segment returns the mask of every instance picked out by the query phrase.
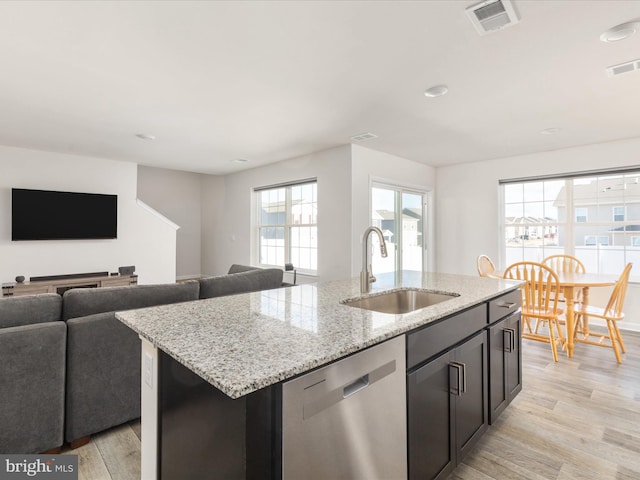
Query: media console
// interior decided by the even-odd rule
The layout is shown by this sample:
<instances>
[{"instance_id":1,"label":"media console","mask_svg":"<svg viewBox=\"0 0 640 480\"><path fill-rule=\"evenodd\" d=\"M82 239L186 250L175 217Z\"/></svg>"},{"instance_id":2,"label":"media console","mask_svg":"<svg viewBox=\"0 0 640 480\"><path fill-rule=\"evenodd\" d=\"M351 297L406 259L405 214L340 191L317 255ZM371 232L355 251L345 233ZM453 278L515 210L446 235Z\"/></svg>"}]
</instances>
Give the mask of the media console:
<instances>
[{"instance_id":1,"label":"media console","mask_svg":"<svg viewBox=\"0 0 640 480\"><path fill-rule=\"evenodd\" d=\"M111 275L107 272L97 272L86 274L60 275L44 277L32 277L31 281L22 283L11 282L2 284L2 296L5 297L29 295L44 293L57 293L62 295L65 291L74 288L96 288L137 284L137 275Z\"/></svg>"}]
</instances>

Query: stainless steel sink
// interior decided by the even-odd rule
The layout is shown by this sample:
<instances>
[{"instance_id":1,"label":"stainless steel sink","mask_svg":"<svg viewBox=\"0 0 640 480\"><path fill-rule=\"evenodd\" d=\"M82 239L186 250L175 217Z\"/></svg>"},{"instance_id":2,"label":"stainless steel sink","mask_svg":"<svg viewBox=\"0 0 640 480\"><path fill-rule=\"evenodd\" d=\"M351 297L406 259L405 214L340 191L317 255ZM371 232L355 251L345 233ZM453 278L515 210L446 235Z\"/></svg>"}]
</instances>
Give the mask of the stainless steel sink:
<instances>
[{"instance_id":1,"label":"stainless steel sink","mask_svg":"<svg viewBox=\"0 0 640 480\"><path fill-rule=\"evenodd\" d=\"M396 314L402 314L407 313L439 303L459 296L458 294L452 293L447 293L418 289L399 289L377 294L375 294L362 298L344 300L341 303L345 305L383 313Z\"/></svg>"}]
</instances>

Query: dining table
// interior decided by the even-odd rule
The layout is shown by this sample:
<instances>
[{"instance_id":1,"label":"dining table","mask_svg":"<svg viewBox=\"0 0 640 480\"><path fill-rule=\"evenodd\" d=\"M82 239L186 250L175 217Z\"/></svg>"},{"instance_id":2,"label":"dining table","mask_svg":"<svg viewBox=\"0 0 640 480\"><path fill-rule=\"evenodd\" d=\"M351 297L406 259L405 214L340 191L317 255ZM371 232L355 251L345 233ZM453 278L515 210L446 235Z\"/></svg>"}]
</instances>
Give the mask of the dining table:
<instances>
[{"instance_id":1,"label":"dining table","mask_svg":"<svg viewBox=\"0 0 640 480\"><path fill-rule=\"evenodd\" d=\"M575 310L575 294L577 289L582 289L583 294L582 303L589 306L589 289L592 287L606 287L614 285L619 277L614 275L595 273L565 272L555 272L558 277L560 286L563 292L566 304L565 312L566 322L566 347L568 357L573 357L575 342L574 338L576 325ZM588 335L588 323L585 319L583 323L583 334Z\"/></svg>"}]
</instances>

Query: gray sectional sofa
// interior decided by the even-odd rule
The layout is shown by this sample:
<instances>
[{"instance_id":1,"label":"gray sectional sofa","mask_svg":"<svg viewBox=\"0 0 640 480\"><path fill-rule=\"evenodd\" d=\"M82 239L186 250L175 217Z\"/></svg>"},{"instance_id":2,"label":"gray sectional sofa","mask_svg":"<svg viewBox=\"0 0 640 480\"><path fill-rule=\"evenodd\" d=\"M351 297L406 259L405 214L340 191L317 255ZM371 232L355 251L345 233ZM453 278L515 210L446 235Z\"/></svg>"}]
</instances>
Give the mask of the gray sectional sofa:
<instances>
[{"instance_id":1,"label":"gray sectional sofa","mask_svg":"<svg viewBox=\"0 0 640 480\"><path fill-rule=\"evenodd\" d=\"M62 297L56 294L46 294L0 299L0 453L37 453L55 449L67 442L74 448L87 442L92 434L137 418L140 414L140 341L136 333L114 318L116 311L210 298L218 296L282 287L283 272L279 269L259 269L234 264L228 274L175 284L126 286L95 289L71 289Z\"/></svg>"}]
</instances>

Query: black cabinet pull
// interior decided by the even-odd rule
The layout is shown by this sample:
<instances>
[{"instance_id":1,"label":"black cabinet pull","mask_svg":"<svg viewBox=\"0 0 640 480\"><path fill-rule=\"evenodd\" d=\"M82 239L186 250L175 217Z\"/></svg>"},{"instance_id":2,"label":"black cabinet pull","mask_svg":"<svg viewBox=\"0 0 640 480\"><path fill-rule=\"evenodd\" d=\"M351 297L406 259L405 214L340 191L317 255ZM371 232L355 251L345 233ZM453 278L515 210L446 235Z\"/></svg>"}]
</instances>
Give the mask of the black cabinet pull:
<instances>
[{"instance_id":1,"label":"black cabinet pull","mask_svg":"<svg viewBox=\"0 0 640 480\"><path fill-rule=\"evenodd\" d=\"M500 306L498 307L510 309L516 306L518 304L514 302L504 302L496 305Z\"/></svg>"},{"instance_id":2,"label":"black cabinet pull","mask_svg":"<svg viewBox=\"0 0 640 480\"><path fill-rule=\"evenodd\" d=\"M450 393L459 396L466 392L466 366L464 363L456 362L450 362L450 367L452 367L456 370L456 374L457 380L455 389L453 388L450 389Z\"/></svg>"},{"instance_id":3,"label":"black cabinet pull","mask_svg":"<svg viewBox=\"0 0 640 480\"><path fill-rule=\"evenodd\" d=\"M503 335L507 333L507 338L503 338L504 346L504 351L509 353L514 351L515 349L515 333L516 335L515 329L508 328L503 330Z\"/></svg>"}]
</instances>

